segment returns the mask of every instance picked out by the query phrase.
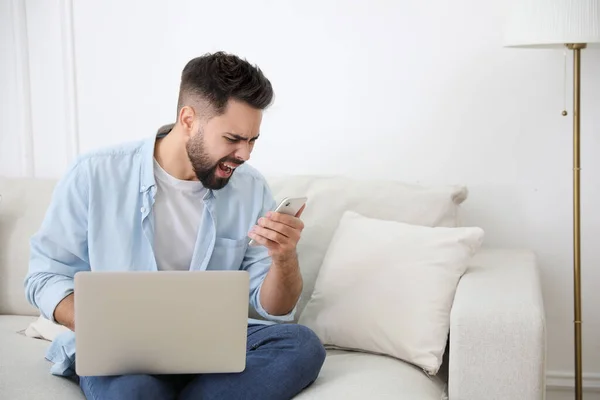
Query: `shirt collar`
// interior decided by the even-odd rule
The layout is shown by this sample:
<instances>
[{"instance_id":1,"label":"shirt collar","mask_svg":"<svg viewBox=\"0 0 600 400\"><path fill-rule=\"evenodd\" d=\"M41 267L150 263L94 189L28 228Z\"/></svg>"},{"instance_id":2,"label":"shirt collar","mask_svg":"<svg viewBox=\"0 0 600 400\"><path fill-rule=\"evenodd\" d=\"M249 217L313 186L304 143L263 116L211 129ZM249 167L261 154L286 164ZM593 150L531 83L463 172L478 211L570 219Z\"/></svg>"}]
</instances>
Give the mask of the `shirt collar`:
<instances>
[{"instance_id":1,"label":"shirt collar","mask_svg":"<svg viewBox=\"0 0 600 400\"><path fill-rule=\"evenodd\" d=\"M142 159L140 174L140 185L139 189L140 193L148 191L151 188L156 184L154 173L154 155L156 140L165 136L171 131L175 124L168 124L159 128L154 136L145 140L142 145L141 155ZM214 191L208 188L202 200L206 200L214 197Z\"/></svg>"}]
</instances>

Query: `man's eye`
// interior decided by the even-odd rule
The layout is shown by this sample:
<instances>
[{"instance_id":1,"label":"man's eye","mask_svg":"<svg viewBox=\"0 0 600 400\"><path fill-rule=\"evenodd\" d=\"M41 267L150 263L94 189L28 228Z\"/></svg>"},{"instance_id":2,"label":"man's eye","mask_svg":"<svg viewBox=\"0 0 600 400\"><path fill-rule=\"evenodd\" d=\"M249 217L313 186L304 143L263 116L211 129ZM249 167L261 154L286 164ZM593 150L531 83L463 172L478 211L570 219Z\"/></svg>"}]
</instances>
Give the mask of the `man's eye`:
<instances>
[{"instance_id":1,"label":"man's eye","mask_svg":"<svg viewBox=\"0 0 600 400\"><path fill-rule=\"evenodd\" d=\"M228 142L233 143L235 143L239 140L235 139L229 137L225 137Z\"/></svg>"}]
</instances>

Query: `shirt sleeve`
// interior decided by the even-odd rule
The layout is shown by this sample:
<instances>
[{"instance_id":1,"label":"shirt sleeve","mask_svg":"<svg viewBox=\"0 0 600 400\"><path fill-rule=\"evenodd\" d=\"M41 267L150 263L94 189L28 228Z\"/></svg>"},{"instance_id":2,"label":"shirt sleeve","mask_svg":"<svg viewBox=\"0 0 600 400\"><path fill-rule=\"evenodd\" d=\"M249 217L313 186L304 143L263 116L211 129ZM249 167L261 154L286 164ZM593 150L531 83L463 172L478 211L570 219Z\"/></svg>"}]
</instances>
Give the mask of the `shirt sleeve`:
<instances>
[{"instance_id":1,"label":"shirt sleeve","mask_svg":"<svg viewBox=\"0 0 600 400\"><path fill-rule=\"evenodd\" d=\"M82 167L79 163L75 163L58 183L55 188L47 211L40 227L30 240L30 249L29 270L24 282L26 298L34 306L39 309L42 316L54 322L54 311L59 302L74 291L74 276L77 271L90 270L88 255L87 240L87 222L89 198L88 194L89 182Z\"/></svg>"},{"instance_id":2,"label":"shirt sleeve","mask_svg":"<svg viewBox=\"0 0 600 400\"><path fill-rule=\"evenodd\" d=\"M248 246L242 266L242 268L248 271L250 276L250 304L259 315L270 321L285 322L293 321L297 307L297 303L294 307L288 314L282 315L271 315L264 309L260 301L260 294L263 282L271 266L272 260L268 253L268 250L263 246ZM268 186L265 181L262 196L263 197L262 206L259 215L263 216L269 211L275 210L276 206L275 200Z\"/></svg>"}]
</instances>

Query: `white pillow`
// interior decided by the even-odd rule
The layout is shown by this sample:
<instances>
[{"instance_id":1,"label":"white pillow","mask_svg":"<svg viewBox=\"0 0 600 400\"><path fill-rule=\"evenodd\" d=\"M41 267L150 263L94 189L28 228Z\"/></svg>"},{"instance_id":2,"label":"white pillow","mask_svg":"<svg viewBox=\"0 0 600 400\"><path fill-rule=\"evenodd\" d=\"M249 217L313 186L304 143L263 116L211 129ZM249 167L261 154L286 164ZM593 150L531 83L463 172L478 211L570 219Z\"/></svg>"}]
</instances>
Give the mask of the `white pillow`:
<instances>
[{"instance_id":1,"label":"white pillow","mask_svg":"<svg viewBox=\"0 0 600 400\"><path fill-rule=\"evenodd\" d=\"M266 177L275 199L280 200L285 197L308 196L307 206L301 218L304 223L304 230L297 249L303 280L303 292L298 304L295 322L300 315L311 295L321 265L335 231L344 212L350 210L371 218L398 221L417 225L454 227L461 225L460 206L468 197L467 187L462 185L417 185L399 181L371 179L364 180L341 176L305 175L282 175ZM251 316L255 318L261 318L252 309Z\"/></svg>"},{"instance_id":2,"label":"white pillow","mask_svg":"<svg viewBox=\"0 0 600 400\"><path fill-rule=\"evenodd\" d=\"M63 326L53 322L47 319L40 315L37 320L30 323L24 332L25 335L32 338L43 339L49 341L53 341L57 336L61 334L69 331L69 329Z\"/></svg>"},{"instance_id":3,"label":"white pillow","mask_svg":"<svg viewBox=\"0 0 600 400\"><path fill-rule=\"evenodd\" d=\"M479 227L429 227L369 218L347 210L343 216L332 240L319 273L312 296L299 318L299 323L311 328L326 346L388 355L415 364L431 375L436 374L441 364L449 330L449 317L458 281L466 269L467 262L480 248L485 233Z\"/></svg>"}]
</instances>

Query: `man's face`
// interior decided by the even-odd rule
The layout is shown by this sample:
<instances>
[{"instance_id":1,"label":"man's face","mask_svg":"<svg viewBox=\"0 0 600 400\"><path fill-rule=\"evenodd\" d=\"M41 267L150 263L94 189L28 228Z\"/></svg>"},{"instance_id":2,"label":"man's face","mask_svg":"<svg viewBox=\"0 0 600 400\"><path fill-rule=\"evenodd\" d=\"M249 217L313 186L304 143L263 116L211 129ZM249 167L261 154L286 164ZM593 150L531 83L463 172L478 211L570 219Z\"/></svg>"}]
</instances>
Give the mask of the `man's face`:
<instances>
[{"instance_id":1,"label":"man's face","mask_svg":"<svg viewBox=\"0 0 600 400\"><path fill-rule=\"evenodd\" d=\"M262 118L262 111L255 109L244 103L230 100L223 114L211 118L205 123L199 126L195 133L191 136L186 145L187 154L197 177L205 188L216 190L223 188L228 182L237 167L249 159L255 142L258 137Z\"/></svg>"}]
</instances>

